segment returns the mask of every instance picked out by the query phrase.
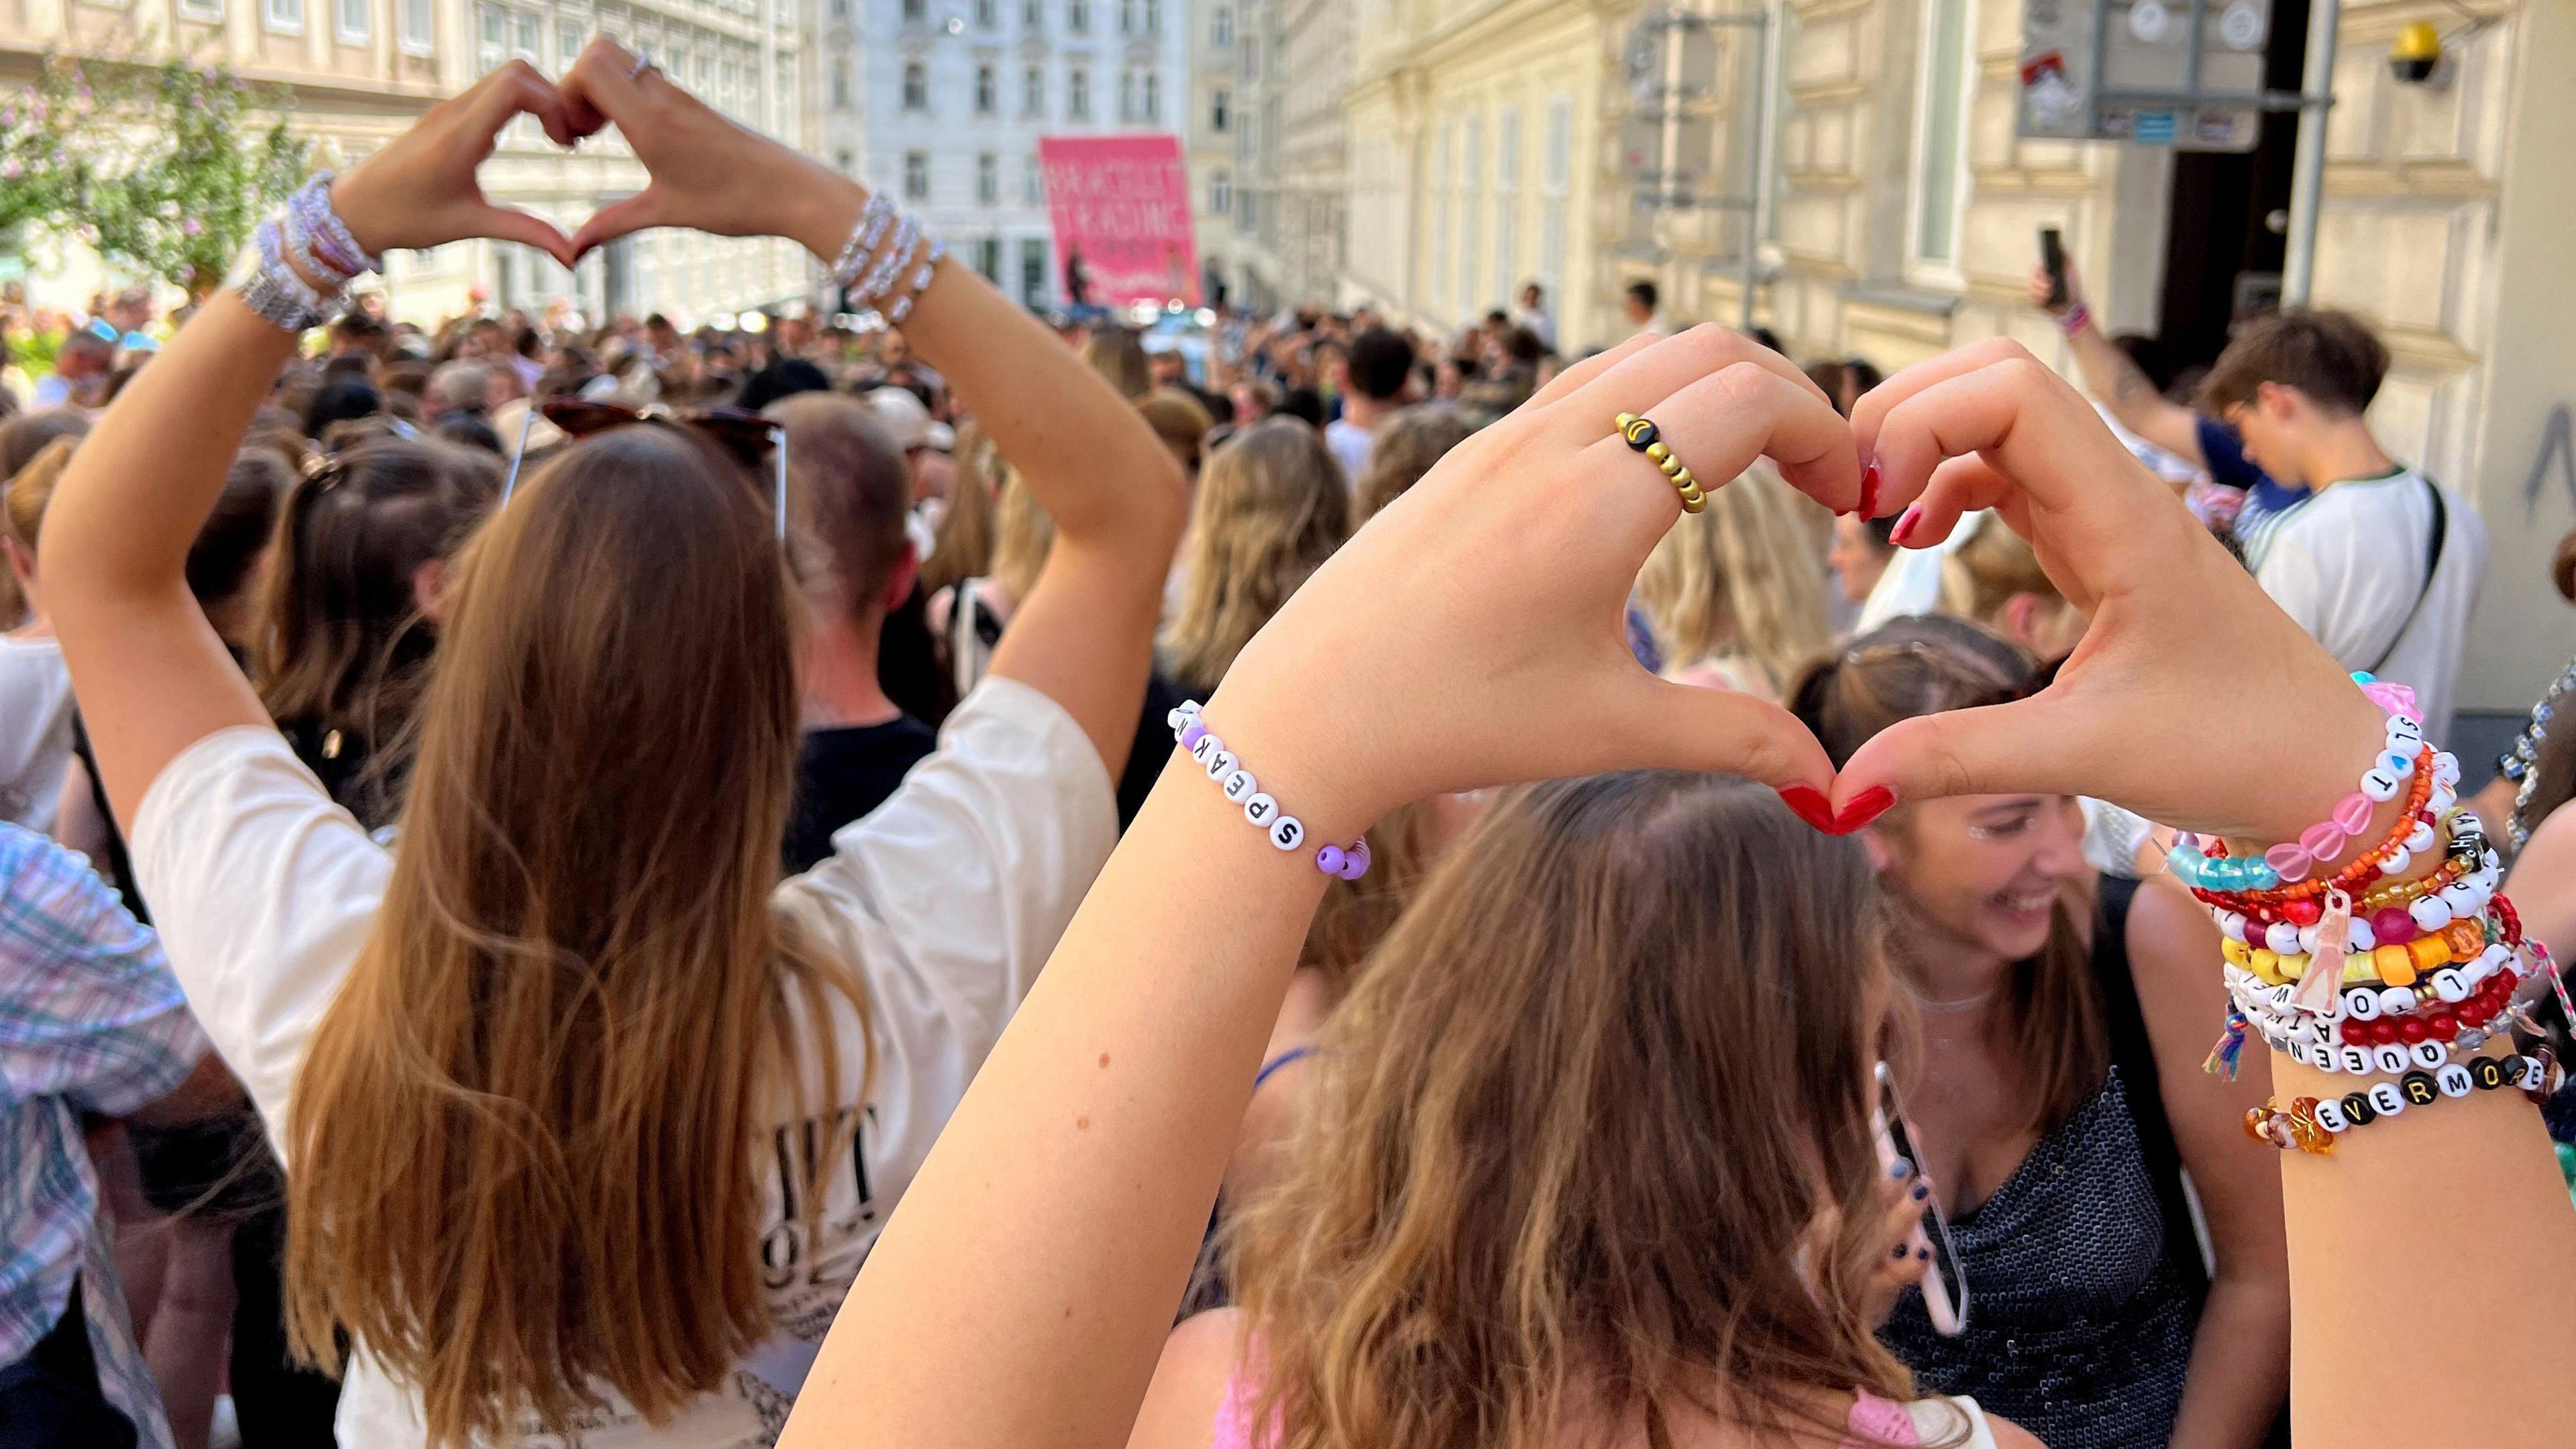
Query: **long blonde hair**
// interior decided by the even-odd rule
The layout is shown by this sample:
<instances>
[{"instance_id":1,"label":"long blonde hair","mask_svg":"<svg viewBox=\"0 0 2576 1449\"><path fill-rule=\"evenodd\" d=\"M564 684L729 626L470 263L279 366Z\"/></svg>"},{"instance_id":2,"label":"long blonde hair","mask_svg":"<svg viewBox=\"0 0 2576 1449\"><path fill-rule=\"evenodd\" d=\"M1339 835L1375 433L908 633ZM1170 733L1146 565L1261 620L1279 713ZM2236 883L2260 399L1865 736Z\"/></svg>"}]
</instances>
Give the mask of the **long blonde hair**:
<instances>
[{"instance_id":1,"label":"long blonde hair","mask_svg":"<svg viewBox=\"0 0 2576 1449\"><path fill-rule=\"evenodd\" d=\"M1758 664L1776 698L1800 666L1830 644L1824 604L1826 581L1820 543L1808 515L1818 507L1759 466L1710 493L1708 507L1698 515L1684 513L1650 556L1638 579L1637 597L1664 658L1677 667L1728 654L1741 654Z\"/></svg>"},{"instance_id":2,"label":"long blonde hair","mask_svg":"<svg viewBox=\"0 0 2576 1449\"><path fill-rule=\"evenodd\" d=\"M1856 1389L1908 1399L1910 1376L1875 1340L1862 1292L1887 1251L1870 1076L1890 992L1877 949L1876 889L1859 845L1806 830L1766 788L1724 777L1648 772L1548 782L1510 792L1447 854L1323 1030L1313 1110L1292 1140L1282 1178L1234 1218L1225 1251L1265 1386L1250 1422L1278 1424L1280 1449L1474 1445L1540 1449L1587 1422L1645 1422L1648 1443L1670 1443L1674 1423L1703 1412L1759 1428L1843 1429L1820 1399Z\"/></svg>"},{"instance_id":3,"label":"long blonde hair","mask_svg":"<svg viewBox=\"0 0 2576 1449\"><path fill-rule=\"evenodd\" d=\"M772 1329L763 1291L755 1139L795 1109L809 1054L793 1023L822 1023L835 995L867 1015L855 974L772 909L799 727L792 590L762 490L712 446L689 434L636 426L576 445L526 483L461 554L439 663L424 695L404 832L381 908L347 981L318 1024L289 1109L288 1324L300 1353L333 1364L335 1329L419 1393L431 1446L508 1438L530 1419L563 1433L612 1388L652 1421L710 1390ZM811 1203L844 1140L815 1155L799 1200ZM841 1100L836 1058L819 1052L826 1099Z\"/></svg>"},{"instance_id":4,"label":"long blonde hair","mask_svg":"<svg viewBox=\"0 0 2576 1449\"><path fill-rule=\"evenodd\" d=\"M1210 455L1202 472L1188 541L1184 599L1164 638L1165 666L1172 677L1190 686L1213 689L1241 649L1350 535L1352 502L1338 465L1315 429L1293 418L1266 419L1235 436Z\"/></svg>"}]
</instances>

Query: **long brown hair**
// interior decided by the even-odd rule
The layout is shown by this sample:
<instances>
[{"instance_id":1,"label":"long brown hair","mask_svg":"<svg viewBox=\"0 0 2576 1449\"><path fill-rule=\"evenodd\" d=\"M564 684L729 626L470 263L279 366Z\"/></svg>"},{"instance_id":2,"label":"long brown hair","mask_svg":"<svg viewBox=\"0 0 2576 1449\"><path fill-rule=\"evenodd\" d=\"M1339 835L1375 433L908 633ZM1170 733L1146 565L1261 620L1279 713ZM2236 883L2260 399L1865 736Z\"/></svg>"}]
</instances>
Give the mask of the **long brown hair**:
<instances>
[{"instance_id":1,"label":"long brown hair","mask_svg":"<svg viewBox=\"0 0 2576 1449\"><path fill-rule=\"evenodd\" d=\"M1638 602L1665 658L1677 667L1732 653L1751 660L1761 672L1765 688L1776 698L1796 671L1830 642L1824 607L1825 568L1811 521L1825 518L1821 509L1760 465L1713 491L1703 513L1683 513L1646 561L1637 581Z\"/></svg>"},{"instance_id":2,"label":"long brown hair","mask_svg":"<svg viewBox=\"0 0 2576 1449\"><path fill-rule=\"evenodd\" d=\"M1839 769L1872 736L1901 720L1936 713L2001 704L2022 697L2032 682L2031 665L2015 646L1971 623L1943 616L1900 620L1862 637L1840 654L1818 661L1794 687L1788 703ZM2037 955L2013 964L2005 991L2009 1009L1998 1018L2012 1052L2027 1074L2025 1127L2042 1133L2067 1119L2102 1082L2110 1061L2103 1005L2093 979L2088 931L2062 896L2053 907L2049 938ZM1908 807L1901 802L1881 823L1900 838L1910 823Z\"/></svg>"},{"instance_id":3,"label":"long brown hair","mask_svg":"<svg viewBox=\"0 0 2576 1449\"><path fill-rule=\"evenodd\" d=\"M1351 498L1341 470L1315 429L1293 418L1266 419L1235 435L1210 455L1202 471L1188 540L1183 600L1164 637L1165 665L1171 676L1193 687L1213 690L1240 650L1351 534Z\"/></svg>"},{"instance_id":4,"label":"long brown hair","mask_svg":"<svg viewBox=\"0 0 2576 1449\"><path fill-rule=\"evenodd\" d=\"M1703 1413L1764 1428L1843 1429L1829 1396L1857 1389L1910 1398L1910 1376L1874 1339L1861 1291L1886 1251L1870 1075L1887 994L1876 950L1876 887L1859 846L1805 829L1767 789L1728 777L1645 772L1549 782L1509 792L1447 854L1322 1033L1315 1110L1298 1129L1282 1179L1233 1221L1228 1260L1266 1384L1253 1423L1278 1415L1283 1449L1392 1445L1539 1449L1601 1412L1666 1444L1674 1422Z\"/></svg>"},{"instance_id":5,"label":"long brown hair","mask_svg":"<svg viewBox=\"0 0 2576 1449\"><path fill-rule=\"evenodd\" d=\"M560 1433L611 1388L656 1422L708 1390L770 1329L760 1273L754 1135L795 1108L808 1063L793 1022L822 1022L836 992L866 1015L862 987L772 903L799 734L793 595L762 488L702 439L638 426L575 445L527 481L462 554L440 661L424 698L404 832L383 903L348 980L318 1025L289 1112L289 1326L301 1353L330 1363L335 1327L420 1394L432 1446L502 1438L532 1417ZM840 1101L834 1054L821 1052L827 1098Z\"/></svg>"},{"instance_id":6,"label":"long brown hair","mask_svg":"<svg viewBox=\"0 0 2576 1449\"><path fill-rule=\"evenodd\" d=\"M414 597L414 575L422 566L451 556L487 509L500 479L490 458L446 443L387 440L307 459L280 507L262 602L254 683L272 718L350 734L378 746L401 735L416 704L433 638Z\"/></svg>"}]
</instances>

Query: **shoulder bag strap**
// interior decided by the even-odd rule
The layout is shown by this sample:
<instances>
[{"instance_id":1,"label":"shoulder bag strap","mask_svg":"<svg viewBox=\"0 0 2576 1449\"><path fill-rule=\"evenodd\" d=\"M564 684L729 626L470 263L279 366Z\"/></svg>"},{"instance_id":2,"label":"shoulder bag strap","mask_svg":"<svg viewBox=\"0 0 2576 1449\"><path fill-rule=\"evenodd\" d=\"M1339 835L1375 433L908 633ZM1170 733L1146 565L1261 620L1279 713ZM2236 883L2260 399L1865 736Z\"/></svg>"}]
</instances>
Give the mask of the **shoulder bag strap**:
<instances>
[{"instance_id":1,"label":"shoulder bag strap","mask_svg":"<svg viewBox=\"0 0 2576 1449\"><path fill-rule=\"evenodd\" d=\"M2386 646L2365 672L2378 674L2410 632L2428 598L2435 579L2446 542L2447 528L2447 506L2441 489L2426 477L2424 482L2430 502L2431 512L2427 557L2423 581L2413 605Z\"/></svg>"}]
</instances>

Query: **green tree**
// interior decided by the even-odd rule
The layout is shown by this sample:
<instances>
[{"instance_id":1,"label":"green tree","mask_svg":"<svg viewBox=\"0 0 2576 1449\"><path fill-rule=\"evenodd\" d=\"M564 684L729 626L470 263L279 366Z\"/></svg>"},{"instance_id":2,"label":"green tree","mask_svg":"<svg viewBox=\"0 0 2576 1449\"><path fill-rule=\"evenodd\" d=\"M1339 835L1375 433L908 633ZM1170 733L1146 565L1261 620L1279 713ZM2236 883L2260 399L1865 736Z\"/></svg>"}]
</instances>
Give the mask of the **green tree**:
<instances>
[{"instance_id":1,"label":"green tree","mask_svg":"<svg viewBox=\"0 0 2576 1449\"><path fill-rule=\"evenodd\" d=\"M48 55L34 96L0 114L0 177L17 165L0 204L0 227L15 219L87 243L107 259L201 296L215 288L262 218L282 203L307 172L307 147L286 128L287 95L273 88L255 88L225 67L175 59L149 65L114 58L81 62Z\"/></svg>"}]
</instances>

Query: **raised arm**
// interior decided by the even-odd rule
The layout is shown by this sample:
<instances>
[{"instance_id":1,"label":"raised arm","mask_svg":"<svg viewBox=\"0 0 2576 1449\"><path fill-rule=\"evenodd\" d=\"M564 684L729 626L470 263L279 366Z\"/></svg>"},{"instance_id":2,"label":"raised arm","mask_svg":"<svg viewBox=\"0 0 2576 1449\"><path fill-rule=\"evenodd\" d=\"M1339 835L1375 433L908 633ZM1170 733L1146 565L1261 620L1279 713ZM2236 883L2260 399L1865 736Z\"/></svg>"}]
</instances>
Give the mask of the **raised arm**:
<instances>
[{"instance_id":1,"label":"raised arm","mask_svg":"<svg viewBox=\"0 0 2576 1449\"><path fill-rule=\"evenodd\" d=\"M807 1380L781 1449L868 1442L1023 1449L1124 1444L1178 1303L1323 877L1309 857L1320 842L1347 841L1393 804L1446 790L1657 762L1815 787L1829 772L1821 750L1784 712L1745 696L1664 684L1637 667L1621 639L1624 599L1638 566L1681 511L1672 483L1613 435L1619 412L1649 412L1701 477L1731 478L1766 447L1804 489L1837 507L1857 499L1861 472L1847 429L1804 377L1744 339L1708 328L1650 346L1634 344L1570 370L1529 405L1460 447L1333 558L1243 653L1204 713L1207 726L1307 832L1302 850L1282 852L1187 761L1168 769L885 1229Z\"/></svg>"},{"instance_id":2,"label":"raised arm","mask_svg":"<svg viewBox=\"0 0 2576 1449\"><path fill-rule=\"evenodd\" d=\"M1162 591L1189 505L1180 468L1140 416L1037 319L953 259L943 263L903 325L905 338L954 385L1053 518L1058 533L1048 562L993 658L992 672L1034 686L1064 706L1091 738L1113 776L1122 768L1135 735ZM573 239L582 251L644 226L682 225L725 234L788 236L828 264L838 257L870 196L867 188L791 148L734 124L605 38L593 42L564 84L583 130L592 123L583 106L616 123L655 178L645 191L602 209Z\"/></svg>"},{"instance_id":3,"label":"raised arm","mask_svg":"<svg viewBox=\"0 0 2576 1449\"><path fill-rule=\"evenodd\" d=\"M78 452L50 504L41 546L50 606L112 807L128 827L145 791L167 762L203 736L229 726L268 723L267 714L190 593L183 573L187 552L220 491L240 440L298 341L228 291L217 293L127 387ZM474 88L434 107L408 132L333 184L332 203L360 245L374 253L489 234L570 256L568 244L544 222L483 203L473 175L501 126L521 110L539 115L565 140L556 90L523 63L512 63Z\"/></svg>"},{"instance_id":4,"label":"raised arm","mask_svg":"<svg viewBox=\"0 0 2576 1449\"><path fill-rule=\"evenodd\" d=\"M2090 319L2089 307L2084 321L2067 332L2069 346L2085 386L2130 433L2195 464L2207 466L2198 438L2198 417L2191 409L2166 399L2141 369ZM2072 259L2065 263L2066 301L2050 305L2050 284L2045 268L2035 268L2030 288L2033 304L2062 321L2083 303Z\"/></svg>"},{"instance_id":5,"label":"raised arm","mask_svg":"<svg viewBox=\"0 0 2576 1449\"><path fill-rule=\"evenodd\" d=\"M2012 789L2096 795L2176 826L2229 837L2236 855L2291 839L2330 814L2383 747L2384 715L2105 429L2066 384L2015 344L1995 340L1907 369L1862 401L1853 426L1882 469L1882 497L1921 509L1909 547L1943 539L1965 509L1993 505L2030 541L2053 580L2090 620L2086 637L2049 689L2026 702L1909 720L1878 735L1845 765L1836 797L1885 786L1901 797ZM2517 1091L2473 1091L2342 1134L2332 1157L2282 1154L2291 1279L2293 1420L2302 1444L2434 1444L2458 1438L2457 1405L2476 1402L2481 1445L2534 1446L2564 1442L2563 1406L2531 1385L2554 1383L2576 1351L2576 1324L2545 1308L2576 1291L2576 1220L2538 1115ZM2279 1098L2343 1096L2352 1082L2277 1056L2272 1063ZM2501 1257L2511 1263L2512 1300L2459 1286ZM2211 735L2217 721L2261 718L2291 723L2230 743ZM2391 1330L2407 1342L2405 1374L2385 1371ZM2378 841L2398 812L2387 805L2360 838Z\"/></svg>"}]
</instances>

